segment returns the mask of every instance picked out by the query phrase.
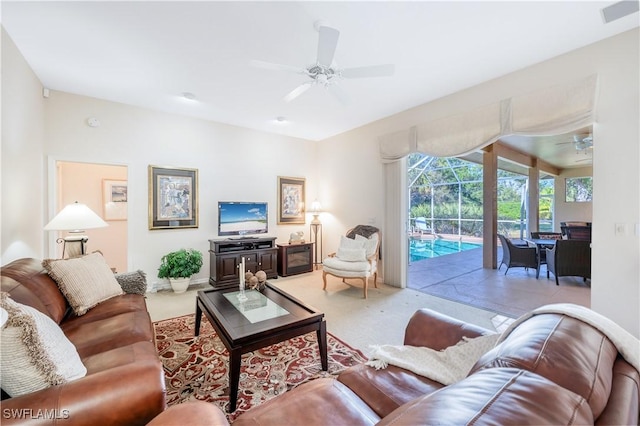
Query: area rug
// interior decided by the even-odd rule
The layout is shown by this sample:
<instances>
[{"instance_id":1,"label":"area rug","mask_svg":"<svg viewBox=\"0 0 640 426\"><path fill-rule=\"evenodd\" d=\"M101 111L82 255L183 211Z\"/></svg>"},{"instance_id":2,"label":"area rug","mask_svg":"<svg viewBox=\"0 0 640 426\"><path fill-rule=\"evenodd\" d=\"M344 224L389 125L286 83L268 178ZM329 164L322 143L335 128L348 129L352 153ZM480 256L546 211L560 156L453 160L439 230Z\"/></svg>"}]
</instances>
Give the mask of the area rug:
<instances>
[{"instance_id":1,"label":"area rug","mask_svg":"<svg viewBox=\"0 0 640 426\"><path fill-rule=\"evenodd\" d=\"M168 406L194 400L201 400L214 403L224 411L230 422L245 411L293 388L307 381L322 377L334 377L348 367L365 362L368 358L358 351L327 332L328 358L328 372L322 371L317 341L315 332L304 335L243 355L242 359L237 408L234 413L226 413L229 402L228 366L228 352L207 319L203 316L199 338L194 338L195 314L154 322L157 351L164 366Z\"/></svg>"}]
</instances>

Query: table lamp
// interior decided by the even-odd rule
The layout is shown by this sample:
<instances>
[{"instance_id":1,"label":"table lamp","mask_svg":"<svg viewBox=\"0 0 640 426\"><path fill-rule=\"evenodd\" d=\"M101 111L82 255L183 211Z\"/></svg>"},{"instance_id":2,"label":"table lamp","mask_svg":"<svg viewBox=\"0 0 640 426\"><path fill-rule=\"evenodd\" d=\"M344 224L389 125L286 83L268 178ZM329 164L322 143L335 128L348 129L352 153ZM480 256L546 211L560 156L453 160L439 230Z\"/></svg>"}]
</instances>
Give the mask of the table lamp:
<instances>
[{"instance_id":1,"label":"table lamp","mask_svg":"<svg viewBox=\"0 0 640 426\"><path fill-rule=\"evenodd\" d=\"M43 229L50 231L69 231L70 235L56 240L57 243L63 243L63 259L66 253L69 257L73 257L86 254L86 244L89 238L84 234L84 230L105 227L109 225L106 222L84 204L76 202L68 205L57 214Z\"/></svg>"}]
</instances>

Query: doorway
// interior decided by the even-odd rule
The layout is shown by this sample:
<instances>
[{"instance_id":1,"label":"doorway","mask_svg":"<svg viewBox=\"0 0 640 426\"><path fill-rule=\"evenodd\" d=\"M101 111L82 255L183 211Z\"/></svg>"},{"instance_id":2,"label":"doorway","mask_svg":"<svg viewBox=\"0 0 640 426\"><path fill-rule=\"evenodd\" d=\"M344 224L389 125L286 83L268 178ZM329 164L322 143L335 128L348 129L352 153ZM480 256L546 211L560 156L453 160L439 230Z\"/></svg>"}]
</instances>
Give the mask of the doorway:
<instances>
[{"instance_id":1,"label":"doorway","mask_svg":"<svg viewBox=\"0 0 640 426\"><path fill-rule=\"evenodd\" d=\"M87 252L100 251L104 256L109 266L117 272L124 272L128 270L128 166L80 162L60 161L55 161L55 190L56 212L60 211L63 207L76 201L85 204L108 223L108 228L89 229L85 232L89 239L87 245ZM54 256L61 259L63 248L61 244L56 244ZM64 237L62 232L56 237Z\"/></svg>"}]
</instances>

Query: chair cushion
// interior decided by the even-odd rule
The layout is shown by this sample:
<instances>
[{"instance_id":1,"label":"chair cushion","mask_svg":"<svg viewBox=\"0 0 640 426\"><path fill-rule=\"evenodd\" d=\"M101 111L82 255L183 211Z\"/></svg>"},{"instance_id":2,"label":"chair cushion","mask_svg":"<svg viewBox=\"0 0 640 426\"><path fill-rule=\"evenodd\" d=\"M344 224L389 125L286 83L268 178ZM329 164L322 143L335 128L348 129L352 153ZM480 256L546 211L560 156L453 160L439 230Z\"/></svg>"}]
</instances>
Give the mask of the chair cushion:
<instances>
[{"instance_id":1,"label":"chair cushion","mask_svg":"<svg viewBox=\"0 0 640 426\"><path fill-rule=\"evenodd\" d=\"M74 345L70 342L60 328L51 318L34 308L20 304L12 300L7 293L2 292L0 296L0 305L8 312L8 319L1 333L1 369L2 389L12 397L33 392L53 386L62 384L85 376L87 372Z\"/></svg>"},{"instance_id":2,"label":"chair cushion","mask_svg":"<svg viewBox=\"0 0 640 426\"><path fill-rule=\"evenodd\" d=\"M371 271L371 264L366 261L344 261L336 257L329 257L323 260L323 269L327 270L327 268L340 271L344 271L359 272L361 273Z\"/></svg>"},{"instance_id":3,"label":"chair cushion","mask_svg":"<svg viewBox=\"0 0 640 426\"><path fill-rule=\"evenodd\" d=\"M115 296L122 295L123 291L110 268L100 253L94 253L89 255L77 258L55 260L49 259L42 261L43 266L58 285L61 291L67 299L76 315L82 315L99 303Z\"/></svg>"},{"instance_id":4,"label":"chair cushion","mask_svg":"<svg viewBox=\"0 0 640 426\"><path fill-rule=\"evenodd\" d=\"M562 239L562 234L540 234L539 236L539 240L540 239L557 240Z\"/></svg>"}]
</instances>

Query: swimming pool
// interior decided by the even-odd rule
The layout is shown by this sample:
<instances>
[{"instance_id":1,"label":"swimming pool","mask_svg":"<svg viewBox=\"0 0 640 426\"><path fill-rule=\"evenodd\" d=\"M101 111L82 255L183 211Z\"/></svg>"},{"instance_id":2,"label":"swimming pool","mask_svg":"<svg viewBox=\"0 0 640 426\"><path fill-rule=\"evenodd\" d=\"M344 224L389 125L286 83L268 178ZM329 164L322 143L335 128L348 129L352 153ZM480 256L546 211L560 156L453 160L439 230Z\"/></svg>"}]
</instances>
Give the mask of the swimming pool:
<instances>
[{"instance_id":1,"label":"swimming pool","mask_svg":"<svg viewBox=\"0 0 640 426\"><path fill-rule=\"evenodd\" d=\"M482 247L482 244L457 241L440 239L428 240L424 240L410 239L410 260L412 262L421 260L455 253Z\"/></svg>"}]
</instances>

